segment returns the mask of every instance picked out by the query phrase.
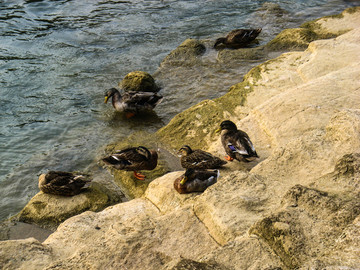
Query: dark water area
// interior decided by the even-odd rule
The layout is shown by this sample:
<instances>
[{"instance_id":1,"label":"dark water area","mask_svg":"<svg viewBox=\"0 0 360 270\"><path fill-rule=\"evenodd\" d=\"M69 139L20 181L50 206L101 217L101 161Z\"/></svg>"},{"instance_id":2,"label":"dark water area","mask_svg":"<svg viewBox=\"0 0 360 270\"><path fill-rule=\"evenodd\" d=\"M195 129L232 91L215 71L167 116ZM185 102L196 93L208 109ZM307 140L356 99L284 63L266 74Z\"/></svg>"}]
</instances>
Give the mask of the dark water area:
<instances>
[{"instance_id":1,"label":"dark water area","mask_svg":"<svg viewBox=\"0 0 360 270\"><path fill-rule=\"evenodd\" d=\"M176 91L166 92L166 82L160 82L164 87L161 92L166 98L155 110L156 115L144 120L128 120L115 114L112 108L102 103L105 90L118 84L127 73L138 69L154 74L165 56L187 38L214 39L235 28L262 27L263 31L259 38L260 44L265 44L285 28L297 27L303 22L327 15L336 14L348 7L356 5L360 1L267 1L278 5L287 12L279 16L258 11L266 1L95 1L70 1L13 0L0 2L0 213L0 220L17 213L37 191L37 177L49 169L73 171L86 170L94 164L103 153L103 146L115 140L120 140L133 132L142 130L154 132L167 123L177 113L204 99L217 97L225 93L228 86L239 81L252 66L243 66L239 69L232 67L217 76L205 70L202 77L179 81ZM214 91L215 81L225 81L222 91ZM211 83L205 84L211 76ZM208 57L216 54L211 51Z\"/></svg>"}]
</instances>

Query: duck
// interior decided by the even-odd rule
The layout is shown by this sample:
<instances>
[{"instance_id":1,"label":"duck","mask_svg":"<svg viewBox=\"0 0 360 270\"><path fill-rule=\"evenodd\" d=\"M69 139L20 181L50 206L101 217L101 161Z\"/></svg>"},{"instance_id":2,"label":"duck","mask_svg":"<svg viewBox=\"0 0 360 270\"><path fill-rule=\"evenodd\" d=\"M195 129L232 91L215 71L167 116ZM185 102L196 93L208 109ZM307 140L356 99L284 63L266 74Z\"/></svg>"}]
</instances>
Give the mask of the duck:
<instances>
[{"instance_id":1,"label":"duck","mask_svg":"<svg viewBox=\"0 0 360 270\"><path fill-rule=\"evenodd\" d=\"M238 130L236 125L230 120L225 120L220 124L220 128L216 130L217 133L221 132L221 141L227 155L225 159L229 161L233 161L235 159L239 161L249 162L254 160L259 157L252 142L251 141L247 133L241 130Z\"/></svg>"},{"instance_id":2,"label":"duck","mask_svg":"<svg viewBox=\"0 0 360 270\"><path fill-rule=\"evenodd\" d=\"M156 105L157 105L162 101L163 97L159 94L152 92L128 91L121 93L115 88L111 88L105 92L105 98L104 103L106 104L109 98L112 98L112 104L116 111L125 112L127 118L129 118L139 113L139 112L150 111L154 109Z\"/></svg>"},{"instance_id":3,"label":"duck","mask_svg":"<svg viewBox=\"0 0 360 270\"><path fill-rule=\"evenodd\" d=\"M217 39L214 45L215 49L218 45L223 44L227 47L234 48L239 48L244 47L254 40L259 35L262 30L262 28L257 28L259 29L237 29L230 31L226 37L222 37Z\"/></svg>"},{"instance_id":4,"label":"duck","mask_svg":"<svg viewBox=\"0 0 360 270\"><path fill-rule=\"evenodd\" d=\"M119 151L109 156L102 159L105 164L109 165L118 170L133 171L135 178L141 180L145 180L146 176L136 171L143 170L152 170L156 168L158 159L158 155L156 151L150 150L143 146L139 146L137 147L130 147Z\"/></svg>"},{"instance_id":5,"label":"duck","mask_svg":"<svg viewBox=\"0 0 360 270\"><path fill-rule=\"evenodd\" d=\"M207 152L200 149L198 149L192 150L190 146L186 145L183 145L179 150L179 152L177 152L181 155L180 162L181 162L181 166L186 169L190 168L197 169L214 169L219 168L226 164L227 163L226 161L214 156L210 153Z\"/></svg>"},{"instance_id":6,"label":"duck","mask_svg":"<svg viewBox=\"0 0 360 270\"><path fill-rule=\"evenodd\" d=\"M174 180L174 187L177 192L181 194L196 192L202 192L206 190L210 186L216 183L220 175L219 170L196 170L192 168L188 168L183 175Z\"/></svg>"},{"instance_id":7,"label":"duck","mask_svg":"<svg viewBox=\"0 0 360 270\"><path fill-rule=\"evenodd\" d=\"M91 180L88 175L84 174L79 174L70 172L58 171L50 171L45 174L41 174L39 178L38 185L39 189L43 192L49 194L67 196L74 196L87 189Z\"/></svg>"}]
</instances>

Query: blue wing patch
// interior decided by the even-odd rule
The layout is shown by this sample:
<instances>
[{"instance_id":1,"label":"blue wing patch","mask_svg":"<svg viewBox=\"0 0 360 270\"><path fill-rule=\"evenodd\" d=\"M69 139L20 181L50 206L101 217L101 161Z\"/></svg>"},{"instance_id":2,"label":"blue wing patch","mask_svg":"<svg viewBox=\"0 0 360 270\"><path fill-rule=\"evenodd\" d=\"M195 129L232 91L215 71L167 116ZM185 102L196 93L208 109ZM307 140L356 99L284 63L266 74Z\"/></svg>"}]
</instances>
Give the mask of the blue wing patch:
<instances>
[{"instance_id":1,"label":"blue wing patch","mask_svg":"<svg viewBox=\"0 0 360 270\"><path fill-rule=\"evenodd\" d=\"M229 144L228 145L228 146L232 152L236 152L237 151L235 147L233 145Z\"/></svg>"}]
</instances>

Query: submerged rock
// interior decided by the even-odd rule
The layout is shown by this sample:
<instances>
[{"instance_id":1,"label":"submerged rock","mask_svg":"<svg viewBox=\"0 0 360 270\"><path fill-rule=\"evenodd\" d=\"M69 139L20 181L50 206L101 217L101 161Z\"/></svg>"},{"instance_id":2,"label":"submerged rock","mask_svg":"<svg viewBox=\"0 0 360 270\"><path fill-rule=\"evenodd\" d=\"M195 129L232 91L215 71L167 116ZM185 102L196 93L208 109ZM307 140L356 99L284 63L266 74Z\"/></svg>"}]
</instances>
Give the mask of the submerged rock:
<instances>
[{"instance_id":1,"label":"submerged rock","mask_svg":"<svg viewBox=\"0 0 360 270\"><path fill-rule=\"evenodd\" d=\"M154 78L148 73L143 71L135 71L128 73L124 78L119 84L119 87L125 90L126 91L132 91L151 92L157 92L161 89L160 88L155 82Z\"/></svg>"},{"instance_id":2,"label":"submerged rock","mask_svg":"<svg viewBox=\"0 0 360 270\"><path fill-rule=\"evenodd\" d=\"M175 66L179 65L190 66L198 63L199 59L198 57L202 56L205 53L206 49L205 45L200 41L195 39L187 39L174 50L167 56L166 56L164 60L162 61L161 66L168 66L166 65Z\"/></svg>"}]
</instances>

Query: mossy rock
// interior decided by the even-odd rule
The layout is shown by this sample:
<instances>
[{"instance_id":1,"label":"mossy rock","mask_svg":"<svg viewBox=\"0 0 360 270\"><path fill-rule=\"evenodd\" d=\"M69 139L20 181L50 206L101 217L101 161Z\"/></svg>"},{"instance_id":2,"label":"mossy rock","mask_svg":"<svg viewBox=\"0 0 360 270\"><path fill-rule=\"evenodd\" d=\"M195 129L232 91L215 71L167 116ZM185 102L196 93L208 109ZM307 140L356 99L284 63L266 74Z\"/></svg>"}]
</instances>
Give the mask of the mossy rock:
<instances>
[{"instance_id":1,"label":"mossy rock","mask_svg":"<svg viewBox=\"0 0 360 270\"><path fill-rule=\"evenodd\" d=\"M223 121L227 111L224 111L223 107L216 102L211 100L205 100L180 113L173 118L168 125L160 129L157 133L160 139L170 145L174 149L179 149L182 145L187 144L191 145L194 148L202 148L208 146L208 141L219 136L214 132L219 126L222 120Z\"/></svg>"},{"instance_id":2,"label":"mossy rock","mask_svg":"<svg viewBox=\"0 0 360 270\"><path fill-rule=\"evenodd\" d=\"M95 182L92 182L90 187L82 193L71 197L47 194L42 192L37 193L28 203L15 218L17 220L23 222L37 225L44 228L53 230L62 222L71 217L86 211L100 211L109 206L121 202L121 197L114 197L114 195L99 184Z\"/></svg>"},{"instance_id":3,"label":"mossy rock","mask_svg":"<svg viewBox=\"0 0 360 270\"><path fill-rule=\"evenodd\" d=\"M200 41L195 39L187 39L168 55L165 58L162 62L161 65L162 66L170 65L175 66L185 66L194 65L199 63L199 57L203 55L205 53L206 49L205 45Z\"/></svg>"},{"instance_id":4,"label":"mossy rock","mask_svg":"<svg viewBox=\"0 0 360 270\"><path fill-rule=\"evenodd\" d=\"M293 50L302 50L307 48L308 44L318 38L316 34L312 30L305 28L295 28L293 29L285 29L280 33L271 41L265 45L265 48L272 51Z\"/></svg>"},{"instance_id":5,"label":"mossy rock","mask_svg":"<svg viewBox=\"0 0 360 270\"><path fill-rule=\"evenodd\" d=\"M157 153L159 154L158 165L154 170L148 171L141 171L142 174L145 174L146 178L144 181L135 178L133 172L129 171L116 170L110 166L106 166L111 172L114 177L115 183L119 186L121 190L128 199L132 199L140 197L144 194L150 182L155 179L165 174L171 170L169 165L161 153ZM130 147L136 147L141 145L146 147L149 149L153 149L158 151L158 142L156 137L152 134L144 132L136 132L131 135L122 141L113 143L108 145L105 150L107 155L114 153L118 150L124 149Z\"/></svg>"},{"instance_id":6,"label":"mossy rock","mask_svg":"<svg viewBox=\"0 0 360 270\"><path fill-rule=\"evenodd\" d=\"M360 7L350 7L352 8L345 9L342 13L334 15L325 16L321 18L315 19L315 20L303 23L300 27L308 29L313 32L317 35L317 39L324 39L333 38L343 34L353 29L349 28L351 29L345 29L337 30L327 29L322 26L322 22L327 21L335 20L334 22L336 25L336 20L343 19L346 15L355 13L360 12Z\"/></svg>"},{"instance_id":7,"label":"mossy rock","mask_svg":"<svg viewBox=\"0 0 360 270\"><path fill-rule=\"evenodd\" d=\"M156 92L160 90L159 86L157 86L154 79L149 73L142 71L135 71L128 73L124 78L119 84L119 88L120 87L126 91L132 91L151 92Z\"/></svg>"}]
</instances>

